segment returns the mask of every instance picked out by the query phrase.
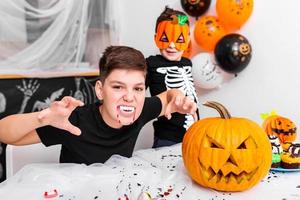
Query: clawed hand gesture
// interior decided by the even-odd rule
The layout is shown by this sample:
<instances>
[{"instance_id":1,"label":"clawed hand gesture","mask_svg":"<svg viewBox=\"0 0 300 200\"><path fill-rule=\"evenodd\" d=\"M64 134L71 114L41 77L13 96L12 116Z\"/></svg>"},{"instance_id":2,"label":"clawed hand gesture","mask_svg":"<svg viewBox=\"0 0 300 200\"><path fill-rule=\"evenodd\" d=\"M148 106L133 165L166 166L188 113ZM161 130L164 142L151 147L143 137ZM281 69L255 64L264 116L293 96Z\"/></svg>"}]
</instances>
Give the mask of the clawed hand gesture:
<instances>
[{"instance_id":1,"label":"clawed hand gesture","mask_svg":"<svg viewBox=\"0 0 300 200\"><path fill-rule=\"evenodd\" d=\"M70 96L66 96L62 100L53 102L50 106L49 108L42 110L38 116L38 118L43 124L48 125L68 131L73 134L75 135L79 135L81 134L81 130L77 127L71 124L69 120L69 117L75 108L79 106L83 106L84 104L83 102L76 99Z\"/></svg>"},{"instance_id":2,"label":"clawed hand gesture","mask_svg":"<svg viewBox=\"0 0 300 200\"><path fill-rule=\"evenodd\" d=\"M165 118L166 116L169 120L171 118L171 114L172 112L176 112L184 114L191 114L193 117L196 122L198 119L196 111L197 111L197 105L190 97L184 96L181 92L179 93L170 95L168 98L168 103L165 110Z\"/></svg>"}]
</instances>

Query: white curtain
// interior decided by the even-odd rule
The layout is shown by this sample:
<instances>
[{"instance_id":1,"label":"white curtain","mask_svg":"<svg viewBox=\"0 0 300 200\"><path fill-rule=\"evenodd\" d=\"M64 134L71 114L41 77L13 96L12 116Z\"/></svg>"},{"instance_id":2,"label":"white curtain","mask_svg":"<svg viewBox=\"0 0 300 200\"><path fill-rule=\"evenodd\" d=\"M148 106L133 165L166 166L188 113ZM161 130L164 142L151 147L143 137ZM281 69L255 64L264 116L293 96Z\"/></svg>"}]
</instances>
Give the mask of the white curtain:
<instances>
[{"instance_id":1,"label":"white curtain","mask_svg":"<svg viewBox=\"0 0 300 200\"><path fill-rule=\"evenodd\" d=\"M0 74L10 73L23 71L25 73L33 73L37 71L57 71L80 68L97 68L99 58L103 50L110 44L118 44L118 31L117 0L0 0L0 12L2 17L0 19Z\"/></svg>"}]
</instances>

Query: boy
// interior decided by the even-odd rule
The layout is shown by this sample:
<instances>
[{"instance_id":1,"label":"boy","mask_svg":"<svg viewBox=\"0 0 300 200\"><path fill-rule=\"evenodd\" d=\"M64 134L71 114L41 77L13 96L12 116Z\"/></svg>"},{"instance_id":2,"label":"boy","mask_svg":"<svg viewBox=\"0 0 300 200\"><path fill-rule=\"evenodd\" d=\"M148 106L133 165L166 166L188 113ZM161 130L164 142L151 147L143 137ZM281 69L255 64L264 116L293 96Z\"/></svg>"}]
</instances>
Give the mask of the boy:
<instances>
[{"instance_id":1,"label":"boy","mask_svg":"<svg viewBox=\"0 0 300 200\"><path fill-rule=\"evenodd\" d=\"M189 59L182 57L185 50L187 50L190 41L189 32L189 24L187 16L182 12L165 7L165 9L158 18L156 22L155 35L155 42L160 51L161 55L151 56L146 59L148 67L148 71L147 75L146 84L149 87L151 95L153 96L170 89L176 88L182 91L185 95L190 97L197 104L197 95L194 87L192 75L192 64ZM153 148L172 145L181 142L186 131L195 120L191 115L187 114L174 113L171 119L169 120L163 116L159 117L153 124L154 128L154 141Z\"/></svg>"},{"instance_id":2,"label":"boy","mask_svg":"<svg viewBox=\"0 0 300 200\"><path fill-rule=\"evenodd\" d=\"M145 87L146 65L145 59L142 53L132 48L124 46L111 46L106 49L99 63L100 75L99 79L96 83L95 88L96 96L101 101L94 104L83 106L82 102L71 97L65 97L60 101L55 102L48 108L38 112L11 115L0 120L0 141L8 144L19 145L24 145L42 142L46 146L58 144L62 144L60 162L69 163L83 163L88 164L104 162L114 154L119 154L123 156L130 157L132 154L136 140L140 131L144 124L160 115L165 115L170 118L170 112L195 113L196 106L190 99L185 97L179 90L171 90L153 97L145 99Z\"/></svg>"}]
</instances>

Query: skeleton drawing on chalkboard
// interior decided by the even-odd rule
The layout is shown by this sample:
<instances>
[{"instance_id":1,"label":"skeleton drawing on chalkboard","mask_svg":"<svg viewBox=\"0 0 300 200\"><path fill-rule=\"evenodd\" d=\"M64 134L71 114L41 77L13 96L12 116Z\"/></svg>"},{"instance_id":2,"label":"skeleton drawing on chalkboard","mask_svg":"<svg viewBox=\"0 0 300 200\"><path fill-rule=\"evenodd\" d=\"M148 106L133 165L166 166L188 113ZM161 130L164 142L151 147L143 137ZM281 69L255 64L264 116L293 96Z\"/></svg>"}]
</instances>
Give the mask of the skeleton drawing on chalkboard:
<instances>
[{"instance_id":1,"label":"skeleton drawing on chalkboard","mask_svg":"<svg viewBox=\"0 0 300 200\"><path fill-rule=\"evenodd\" d=\"M39 100L34 103L32 110L32 112L37 111L43 110L44 109L50 106L51 103L61 97L63 93L64 89L65 88L62 88L58 90L53 92L50 96L51 97L47 97L44 101L39 101Z\"/></svg>"},{"instance_id":2,"label":"skeleton drawing on chalkboard","mask_svg":"<svg viewBox=\"0 0 300 200\"><path fill-rule=\"evenodd\" d=\"M6 108L6 99L3 93L1 91L0 93L0 113L1 113L5 112Z\"/></svg>"},{"instance_id":3,"label":"skeleton drawing on chalkboard","mask_svg":"<svg viewBox=\"0 0 300 200\"><path fill-rule=\"evenodd\" d=\"M74 98L75 98L83 102L86 102L86 93L85 96L81 90L80 92L80 86L81 78L76 78L74 79L75 81L76 90L74 94Z\"/></svg>"},{"instance_id":4,"label":"skeleton drawing on chalkboard","mask_svg":"<svg viewBox=\"0 0 300 200\"><path fill-rule=\"evenodd\" d=\"M40 85L37 80L33 81L34 80L30 79L27 84L23 78L22 82L22 86L18 85L15 87L22 92L24 96L23 97L22 104L21 102L21 107L18 113L23 113L25 110L27 104L30 99L37 90L38 89Z\"/></svg>"},{"instance_id":5,"label":"skeleton drawing on chalkboard","mask_svg":"<svg viewBox=\"0 0 300 200\"><path fill-rule=\"evenodd\" d=\"M90 81L84 78L76 78L74 79L75 83L76 89L74 93L73 92L73 91L70 92L70 96L72 96L77 99L82 101L83 102L87 104L92 103L94 102L96 98L95 99L95 94L93 90L94 89L94 85L90 83L93 82L93 80Z\"/></svg>"}]
</instances>

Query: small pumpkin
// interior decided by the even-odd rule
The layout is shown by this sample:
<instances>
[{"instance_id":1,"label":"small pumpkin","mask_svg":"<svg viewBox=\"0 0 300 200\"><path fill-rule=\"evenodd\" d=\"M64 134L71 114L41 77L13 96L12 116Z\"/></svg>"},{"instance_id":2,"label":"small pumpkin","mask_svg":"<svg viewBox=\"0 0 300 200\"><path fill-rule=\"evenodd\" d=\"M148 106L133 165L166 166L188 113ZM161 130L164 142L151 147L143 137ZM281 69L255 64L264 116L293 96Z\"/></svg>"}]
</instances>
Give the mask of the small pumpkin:
<instances>
[{"instance_id":1,"label":"small pumpkin","mask_svg":"<svg viewBox=\"0 0 300 200\"><path fill-rule=\"evenodd\" d=\"M282 145L291 143L295 141L296 140L296 136L297 130L296 126L293 121L285 117L278 115L275 114L270 116L265 119L262 125L263 128L268 135L274 135L278 137Z\"/></svg>"},{"instance_id":2,"label":"small pumpkin","mask_svg":"<svg viewBox=\"0 0 300 200\"><path fill-rule=\"evenodd\" d=\"M250 188L256 184L266 175L270 168L272 160L272 152L271 145L267 136L261 127L251 120L244 118L231 117L227 109L219 103L215 102L206 102L204 105L214 108L220 113L221 117L215 117L202 119L194 123L187 131L184 137L182 145L182 153L184 164L191 178L204 187L212 188L221 191L241 191Z\"/></svg>"},{"instance_id":3,"label":"small pumpkin","mask_svg":"<svg viewBox=\"0 0 300 200\"><path fill-rule=\"evenodd\" d=\"M155 41L158 48L161 49L167 49L172 41L175 45L176 49L181 50L186 50L188 47L190 41L189 30L189 26L187 22L188 19L187 16L181 15L175 16L177 15L173 15L171 20L166 20L162 21L158 24L156 33L155 37Z\"/></svg>"}]
</instances>

